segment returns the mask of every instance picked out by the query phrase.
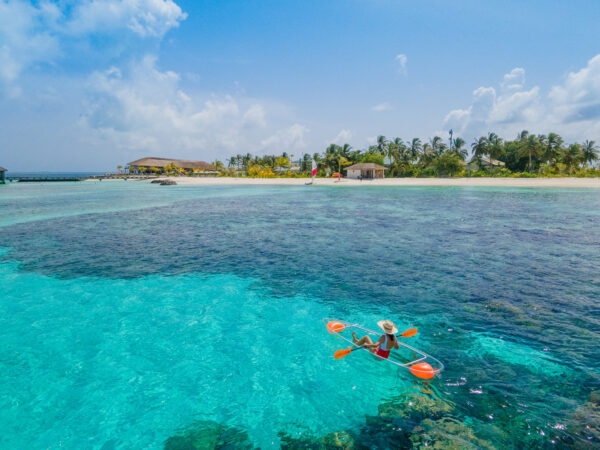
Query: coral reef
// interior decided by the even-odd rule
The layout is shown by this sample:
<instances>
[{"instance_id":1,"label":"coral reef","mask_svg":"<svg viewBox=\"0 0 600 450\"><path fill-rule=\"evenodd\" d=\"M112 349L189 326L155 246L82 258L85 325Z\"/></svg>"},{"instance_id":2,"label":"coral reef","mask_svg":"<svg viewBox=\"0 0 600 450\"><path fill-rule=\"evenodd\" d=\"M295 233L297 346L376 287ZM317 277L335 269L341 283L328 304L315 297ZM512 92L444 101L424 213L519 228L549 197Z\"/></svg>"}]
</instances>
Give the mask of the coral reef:
<instances>
[{"instance_id":1,"label":"coral reef","mask_svg":"<svg viewBox=\"0 0 600 450\"><path fill-rule=\"evenodd\" d=\"M236 428L227 426L211 421L198 421L187 427L179 434L170 437L165 441L164 450L203 450L248 449L255 448L250 441L246 432Z\"/></svg>"}]
</instances>

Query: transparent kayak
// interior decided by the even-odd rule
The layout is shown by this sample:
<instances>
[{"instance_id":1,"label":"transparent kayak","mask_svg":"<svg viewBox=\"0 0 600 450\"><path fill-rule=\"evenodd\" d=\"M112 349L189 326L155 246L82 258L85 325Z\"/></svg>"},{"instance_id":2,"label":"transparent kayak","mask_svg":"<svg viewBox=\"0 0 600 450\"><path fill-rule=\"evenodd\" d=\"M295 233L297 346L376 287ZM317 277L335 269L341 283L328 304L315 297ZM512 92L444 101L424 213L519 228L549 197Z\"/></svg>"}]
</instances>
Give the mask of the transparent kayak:
<instances>
[{"instance_id":1,"label":"transparent kayak","mask_svg":"<svg viewBox=\"0 0 600 450\"><path fill-rule=\"evenodd\" d=\"M434 357L403 342L407 338L398 337L399 349L391 351L388 358L384 358L377 355L364 347L358 347L352 340L352 331L356 332L359 339L366 334L373 336L373 342L377 341L384 332L371 330L354 323L350 323L339 319L325 318L323 321L329 333L335 335L350 345L349 349L366 351L376 358L380 360L386 361L398 367L409 371L418 378L429 379L439 374L443 371L444 367L443 363Z\"/></svg>"}]
</instances>

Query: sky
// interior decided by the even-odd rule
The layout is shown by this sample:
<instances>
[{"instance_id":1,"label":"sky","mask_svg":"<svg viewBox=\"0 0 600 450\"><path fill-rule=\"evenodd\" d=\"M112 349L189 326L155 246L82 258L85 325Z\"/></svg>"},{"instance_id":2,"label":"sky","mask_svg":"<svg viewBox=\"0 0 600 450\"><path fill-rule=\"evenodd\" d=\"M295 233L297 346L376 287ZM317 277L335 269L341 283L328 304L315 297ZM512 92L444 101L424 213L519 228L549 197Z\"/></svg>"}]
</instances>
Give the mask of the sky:
<instances>
[{"instance_id":1,"label":"sky","mask_svg":"<svg viewBox=\"0 0 600 450\"><path fill-rule=\"evenodd\" d=\"M558 132L569 142L600 138L600 3L596 0L485 0L317 0L70 0L48 1L0 0L0 165L12 171L107 171L143 156L153 156L212 161L239 154L321 153L329 143L348 143L357 149L367 148L378 136L428 139L437 134L446 139L450 128L470 144L475 137L492 131L511 140L522 128L534 133Z\"/></svg>"}]
</instances>

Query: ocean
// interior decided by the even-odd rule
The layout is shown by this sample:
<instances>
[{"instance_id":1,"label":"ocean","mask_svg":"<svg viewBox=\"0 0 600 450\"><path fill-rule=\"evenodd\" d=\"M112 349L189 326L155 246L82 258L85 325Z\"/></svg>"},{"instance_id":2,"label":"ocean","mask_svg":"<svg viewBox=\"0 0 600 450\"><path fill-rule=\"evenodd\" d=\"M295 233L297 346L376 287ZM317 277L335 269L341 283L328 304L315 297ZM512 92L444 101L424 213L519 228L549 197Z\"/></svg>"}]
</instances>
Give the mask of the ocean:
<instances>
[{"instance_id":1,"label":"ocean","mask_svg":"<svg viewBox=\"0 0 600 450\"><path fill-rule=\"evenodd\" d=\"M0 188L0 448L24 448L332 448L453 447L460 448L590 448L599 445L600 431L600 191L593 189L464 188L452 187L216 186L158 186L143 182L11 183ZM322 318L331 316L373 328L380 319L392 319L401 331L415 326L420 331L406 342L440 359L446 365L443 373L428 383L360 351L336 361L332 353L345 345L325 330Z\"/></svg>"}]
</instances>

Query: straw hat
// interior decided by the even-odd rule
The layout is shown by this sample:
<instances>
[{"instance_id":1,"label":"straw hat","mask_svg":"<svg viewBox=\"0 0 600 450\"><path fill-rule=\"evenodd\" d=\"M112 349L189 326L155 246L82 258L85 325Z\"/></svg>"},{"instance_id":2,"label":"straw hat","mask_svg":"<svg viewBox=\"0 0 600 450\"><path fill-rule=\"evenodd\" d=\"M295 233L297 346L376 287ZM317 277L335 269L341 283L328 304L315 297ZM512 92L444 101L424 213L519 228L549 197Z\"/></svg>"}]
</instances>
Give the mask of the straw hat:
<instances>
[{"instance_id":1,"label":"straw hat","mask_svg":"<svg viewBox=\"0 0 600 450\"><path fill-rule=\"evenodd\" d=\"M378 326L387 334L395 334L399 333L397 328L393 322L389 320L383 320L378 322Z\"/></svg>"}]
</instances>

